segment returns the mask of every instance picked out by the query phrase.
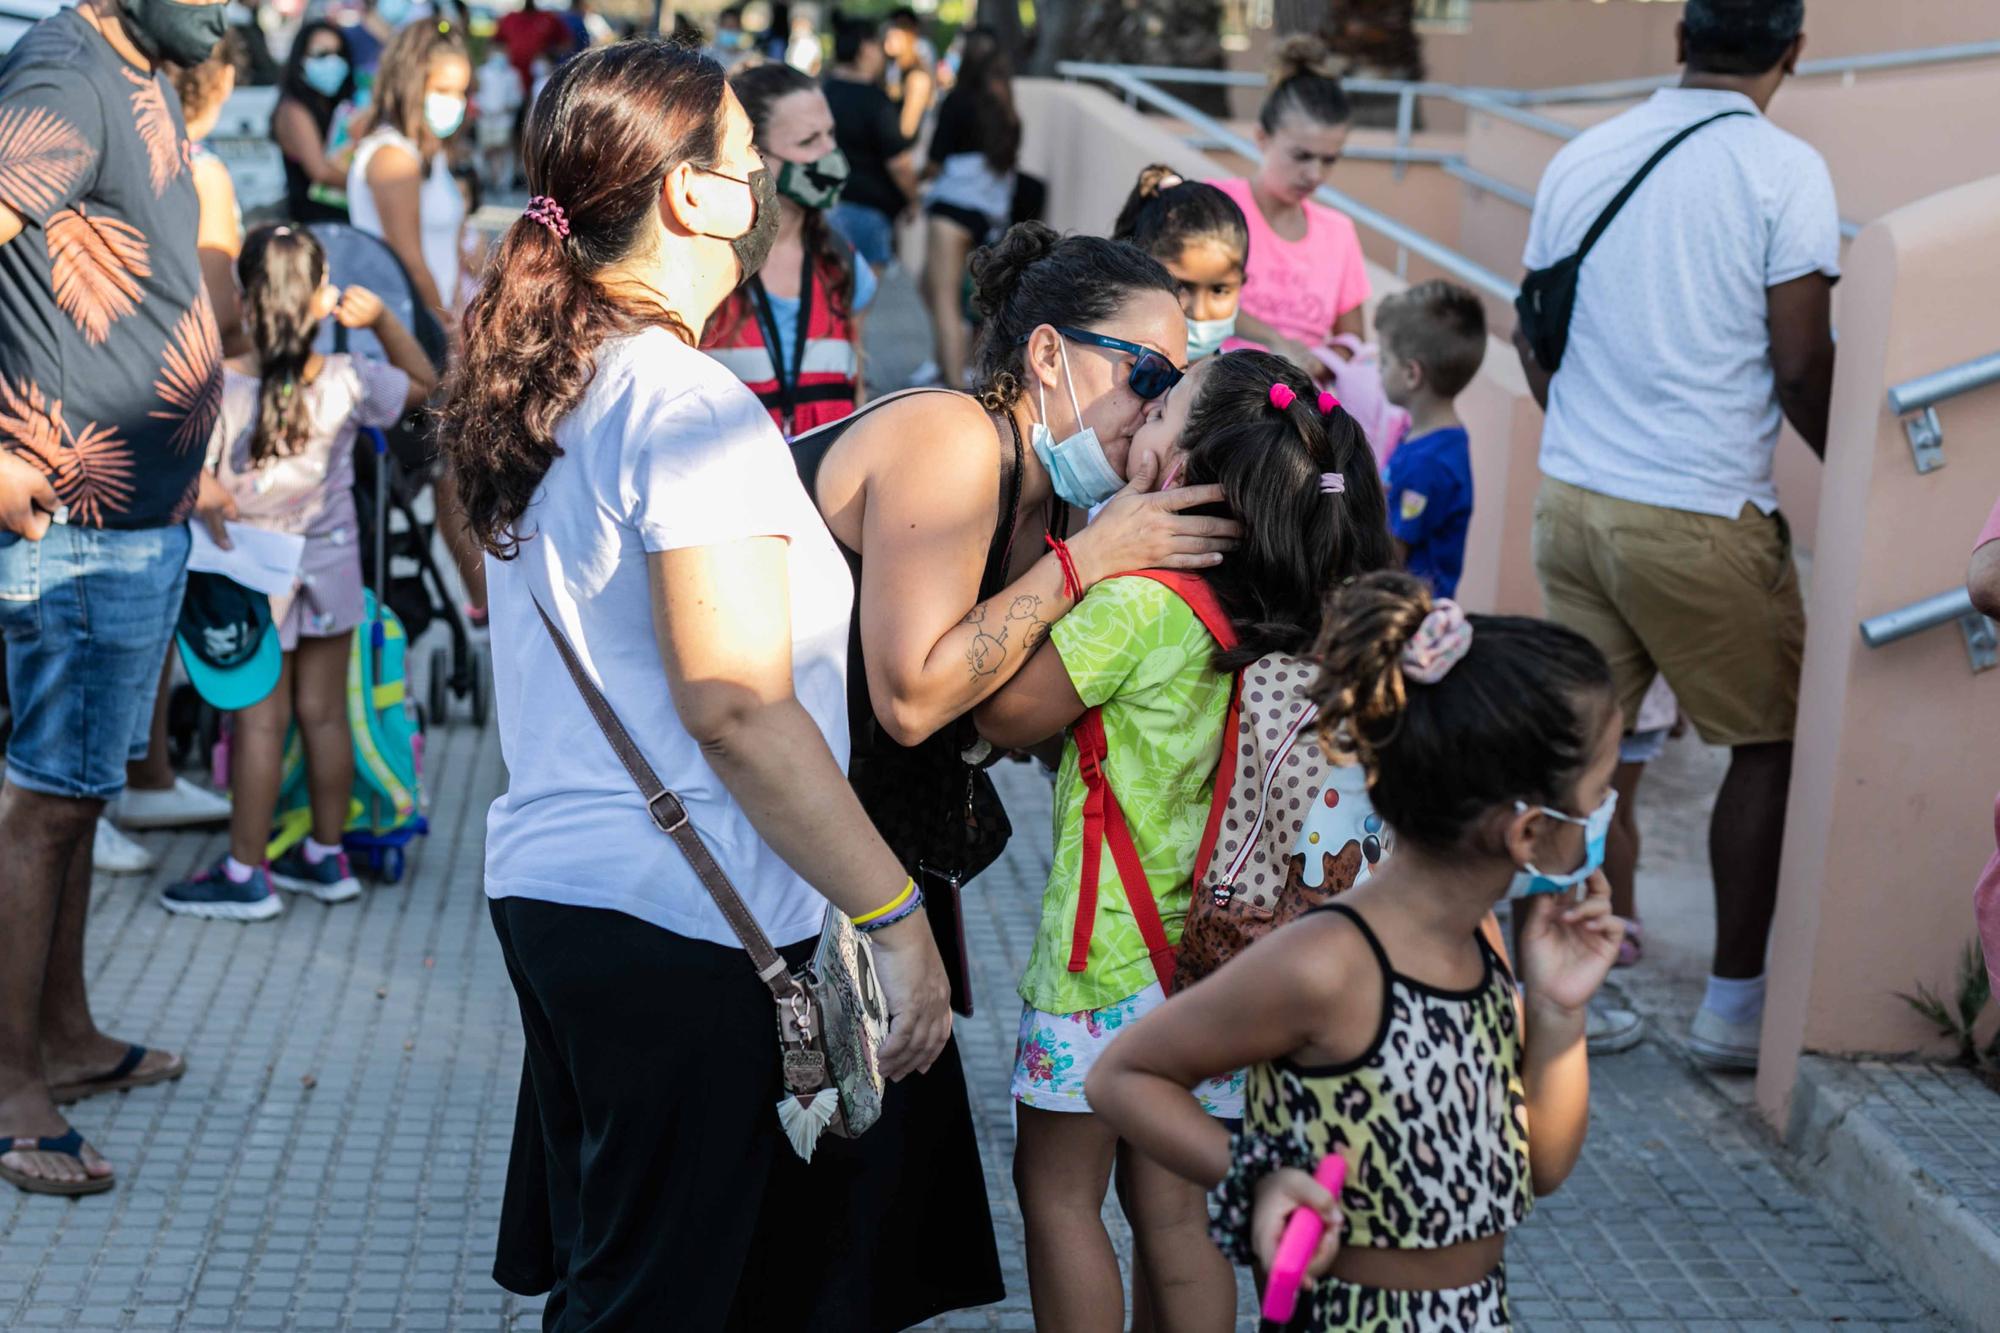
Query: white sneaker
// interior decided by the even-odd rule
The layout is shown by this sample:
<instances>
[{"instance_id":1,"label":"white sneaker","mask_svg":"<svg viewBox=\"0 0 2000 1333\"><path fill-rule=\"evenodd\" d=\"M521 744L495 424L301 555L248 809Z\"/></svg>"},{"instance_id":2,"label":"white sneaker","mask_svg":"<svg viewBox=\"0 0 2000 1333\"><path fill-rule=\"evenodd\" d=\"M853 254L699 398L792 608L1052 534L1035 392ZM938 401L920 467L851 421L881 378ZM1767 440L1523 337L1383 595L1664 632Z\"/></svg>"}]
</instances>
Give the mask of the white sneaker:
<instances>
[{"instance_id":1,"label":"white sneaker","mask_svg":"<svg viewBox=\"0 0 2000 1333\"><path fill-rule=\"evenodd\" d=\"M1761 1044L1761 1019L1744 1023L1729 1022L1705 1006L1697 1010L1687 1040L1687 1048L1699 1063L1717 1070L1751 1072L1757 1070Z\"/></svg>"},{"instance_id":2,"label":"white sneaker","mask_svg":"<svg viewBox=\"0 0 2000 1333\"><path fill-rule=\"evenodd\" d=\"M1593 1000L1588 1007L1586 1033L1588 1054L1607 1055L1622 1052L1635 1046L1643 1039L1643 1020L1635 1011L1610 1005L1600 1000Z\"/></svg>"},{"instance_id":3,"label":"white sneaker","mask_svg":"<svg viewBox=\"0 0 2000 1333\"><path fill-rule=\"evenodd\" d=\"M934 359L926 359L911 375L906 383L906 387L914 388L925 387L934 387L942 384L941 370Z\"/></svg>"},{"instance_id":4,"label":"white sneaker","mask_svg":"<svg viewBox=\"0 0 2000 1333\"><path fill-rule=\"evenodd\" d=\"M177 777L172 788L161 790L124 789L109 811L113 819L124 827L143 830L225 822L230 818L231 808L229 797L208 790L182 777Z\"/></svg>"},{"instance_id":5,"label":"white sneaker","mask_svg":"<svg viewBox=\"0 0 2000 1333\"><path fill-rule=\"evenodd\" d=\"M100 817L96 825L93 848L93 869L99 873L112 874L136 874L148 872L154 868L157 860L153 853L119 831L108 818Z\"/></svg>"}]
</instances>

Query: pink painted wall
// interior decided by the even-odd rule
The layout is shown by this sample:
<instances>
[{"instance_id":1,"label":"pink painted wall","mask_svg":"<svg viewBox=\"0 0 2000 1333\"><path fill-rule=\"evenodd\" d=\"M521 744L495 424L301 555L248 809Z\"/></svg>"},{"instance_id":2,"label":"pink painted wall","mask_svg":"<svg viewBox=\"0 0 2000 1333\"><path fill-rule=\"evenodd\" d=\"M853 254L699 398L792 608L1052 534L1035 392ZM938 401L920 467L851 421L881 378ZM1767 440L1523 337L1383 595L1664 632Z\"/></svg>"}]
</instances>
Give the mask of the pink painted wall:
<instances>
[{"instance_id":1,"label":"pink painted wall","mask_svg":"<svg viewBox=\"0 0 2000 1333\"><path fill-rule=\"evenodd\" d=\"M1989 389L1942 406L1948 466L1924 477L1914 471L1903 432L1884 404L1888 386L2000 348L2000 175L1907 206L1877 221L1850 248L1831 436L1822 500L1822 526L1841 538L1819 543L1808 604L1809 624L1796 756L1757 1097L1774 1124L1785 1125L1798 1051L1892 1052L1935 1047L1935 1036L1894 995L1922 982L1950 993L1958 953L1973 933L1969 888L1991 850L1992 793L2000 786L2000 676L1971 674L1957 630L1944 627L1878 650L1862 645L1858 621L1960 584L1972 543L2000 487L2000 390Z\"/></svg>"}]
</instances>

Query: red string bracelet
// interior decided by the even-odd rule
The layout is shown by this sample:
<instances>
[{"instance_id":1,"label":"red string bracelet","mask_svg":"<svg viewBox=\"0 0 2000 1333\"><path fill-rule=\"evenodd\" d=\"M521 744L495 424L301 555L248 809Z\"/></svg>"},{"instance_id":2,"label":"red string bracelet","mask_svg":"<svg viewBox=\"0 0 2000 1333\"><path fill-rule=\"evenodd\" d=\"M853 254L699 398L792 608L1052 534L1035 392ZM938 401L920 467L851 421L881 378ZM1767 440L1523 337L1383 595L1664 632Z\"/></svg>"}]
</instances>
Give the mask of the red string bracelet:
<instances>
[{"instance_id":1,"label":"red string bracelet","mask_svg":"<svg viewBox=\"0 0 2000 1333\"><path fill-rule=\"evenodd\" d=\"M1080 602L1083 598L1085 590L1077 573L1072 556L1065 541L1050 534L1045 534L1045 541L1049 548L1055 552L1059 560L1063 575L1063 594L1073 602Z\"/></svg>"}]
</instances>

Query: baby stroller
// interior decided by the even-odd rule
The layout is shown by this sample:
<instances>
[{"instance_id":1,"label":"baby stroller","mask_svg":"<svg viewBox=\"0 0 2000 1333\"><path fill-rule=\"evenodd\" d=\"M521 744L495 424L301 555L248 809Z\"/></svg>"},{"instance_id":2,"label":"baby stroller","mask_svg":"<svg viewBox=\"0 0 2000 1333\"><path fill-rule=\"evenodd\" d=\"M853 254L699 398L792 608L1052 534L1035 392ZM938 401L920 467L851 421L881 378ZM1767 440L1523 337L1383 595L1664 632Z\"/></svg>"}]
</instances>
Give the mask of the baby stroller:
<instances>
[{"instance_id":1,"label":"baby stroller","mask_svg":"<svg viewBox=\"0 0 2000 1333\"><path fill-rule=\"evenodd\" d=\"M472 643L464 615L455 602L434 555L435 522L419 519L416 501L436 478L436 457L426 412L419 408L385 433L387 447L378 449L369 432L359 433L355 446L356 497L365 581L401 623L411 643L417 641L434 621L445 624L449 642L432 649L424 724L444 725L454 698L464 700L473 725L484 726L490 707L488 650ZM343 223L316 223L310 229L326 250L329 282L337 286L360 285L374 292L411 332L436 367L443 370L448 352L445 333L429 310L419 305L408 273L394 252L380 239ZM371 330L350 330L330 320L321 330L317 347L321 353L352 352L387 359Z\"/></svg>"}]
</instances>

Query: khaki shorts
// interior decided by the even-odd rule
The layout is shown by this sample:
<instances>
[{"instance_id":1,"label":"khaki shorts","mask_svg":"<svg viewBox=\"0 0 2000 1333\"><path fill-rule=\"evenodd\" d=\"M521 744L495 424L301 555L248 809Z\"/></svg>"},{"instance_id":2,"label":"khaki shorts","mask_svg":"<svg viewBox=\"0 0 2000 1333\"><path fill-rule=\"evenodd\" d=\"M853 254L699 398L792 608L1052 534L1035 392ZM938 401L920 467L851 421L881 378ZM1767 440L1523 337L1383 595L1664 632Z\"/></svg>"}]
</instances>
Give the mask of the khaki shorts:
<instances>
[{"instance_id":1,"label":"khaki shorts","mask_svg":"<svg viewBox=\"0 0 2000 1333\"><path fill-rule=\"evenodd\" d=\"M1788 526L1780 514L1765 515L1750 503L1735 520L1614 499L1546 478L1536 504L1533 534L1535 562L1549 618L1583 634L1604 651L1629 730L1655 674L1663 674L1705 742L1725 746L1787 741L1794 735L1804 634L1804 612Z\"/></svg>"}]
</instances>

